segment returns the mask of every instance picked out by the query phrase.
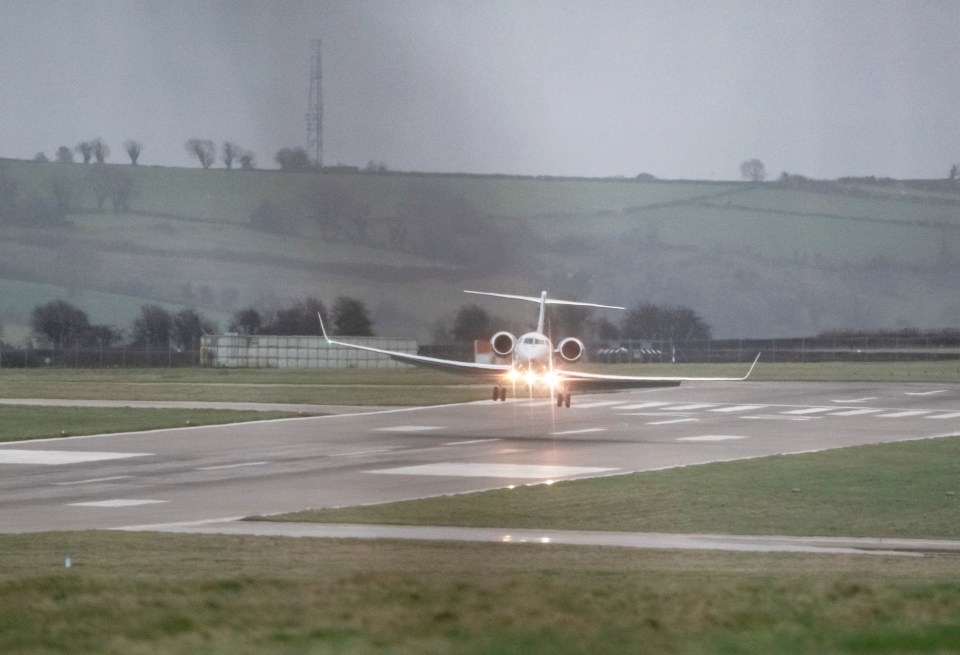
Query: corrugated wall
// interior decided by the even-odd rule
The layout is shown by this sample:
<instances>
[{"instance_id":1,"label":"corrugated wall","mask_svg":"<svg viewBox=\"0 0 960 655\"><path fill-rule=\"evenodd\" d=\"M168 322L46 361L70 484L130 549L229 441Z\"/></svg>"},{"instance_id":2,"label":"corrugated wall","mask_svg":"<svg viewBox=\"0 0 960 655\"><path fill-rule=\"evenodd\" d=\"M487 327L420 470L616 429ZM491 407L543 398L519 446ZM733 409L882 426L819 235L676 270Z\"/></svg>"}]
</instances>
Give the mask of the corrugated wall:
<instances>
[{"instance_id":1,"label":"corrugated wall","mask_svg":"<svg viewBox=\"0 0 960 655\"><path fill-rule=\"evenodd\" d=\"M347 367L370 368L387 368L408 366L383 355L327 344L323 337L294 336L258 336L208 335L201 338L201 365L215 367L288 368L334 368ZM338 337L338 339L372 347L416 354L417 342L411 339L395 339L372 337Z\"/></svg>"}]
</instances>

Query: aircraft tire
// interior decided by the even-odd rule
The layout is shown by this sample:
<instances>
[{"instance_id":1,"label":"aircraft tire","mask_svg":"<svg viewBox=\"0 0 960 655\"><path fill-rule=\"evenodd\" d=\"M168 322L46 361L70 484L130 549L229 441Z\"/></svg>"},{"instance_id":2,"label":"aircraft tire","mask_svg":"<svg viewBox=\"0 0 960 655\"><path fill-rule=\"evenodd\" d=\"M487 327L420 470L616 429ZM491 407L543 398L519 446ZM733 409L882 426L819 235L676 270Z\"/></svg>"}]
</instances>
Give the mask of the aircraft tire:
<instances>
[{"instance_id":1,"label":"aircraft tire","mask_svg":"<svg viewBox=\"0 0 960 655\"><path fill-rule=\"evenodd\" d=\"M567 393L568 394L564 394L564 403L566 408L570 408L571 398L571 394Z\"/></svg>"},{"instance_id":2,"label":"aircraft tire","mask_svg":"<svg viewBox=\"0 0 960 655\"><path fill-rule=\"evenodd\" d=\"M564 399L565 397L563 393L558 393L557 396L557 407L562 407L564 403Z\"/></svg>"},{"instance_id":3,"label":"aircraft tire","mask_svg":"<svg viewBox=\"0 0 960 655\"><path fill-rule=\"evenodd\" d=\"M492 398L494 402L500 400L500 388L495 386L493 389L493 398Z\"/></svg>"},{"instance_id":4,"label":"aircraft tire","mask_svg":"<svg viewBox=\"0 0 960 655\"><path fill-rule=\"evenodd\" d=\"M505 403L506 397L506 388L501 386L500 391L500 400Z\"/></svg>"}]
</instances>

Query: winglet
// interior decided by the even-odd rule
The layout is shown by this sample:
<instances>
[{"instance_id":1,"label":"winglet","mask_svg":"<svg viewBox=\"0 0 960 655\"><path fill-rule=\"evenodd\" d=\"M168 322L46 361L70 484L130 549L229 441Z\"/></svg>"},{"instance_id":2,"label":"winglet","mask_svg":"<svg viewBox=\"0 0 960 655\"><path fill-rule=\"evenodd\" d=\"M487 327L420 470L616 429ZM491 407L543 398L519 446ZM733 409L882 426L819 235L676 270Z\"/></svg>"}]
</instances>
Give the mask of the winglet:
<instances>
[{"instance_id":1,"label":"winglet","mask_svg":"<svg viewBox=\"0 0 960 655\"><path fill-rule=\"evenodd\" d=\"M333 341L329 337L326 332L321 313L318 311L318 317L320 324L322 335L325 340L326 340L328 345L332 345Z\"/></svg>"},{"instance_id":2,"label":"winglet","mask_svg":"<svg viewBox=\"0 0 960 655\"><path fill-rule=\"evenodd\" d=\"M762 351L757 353L758 354L748 371L746 375L740 379L745 380L749 378L758 362L762 354Z\"/></svg>"}]
</instances>

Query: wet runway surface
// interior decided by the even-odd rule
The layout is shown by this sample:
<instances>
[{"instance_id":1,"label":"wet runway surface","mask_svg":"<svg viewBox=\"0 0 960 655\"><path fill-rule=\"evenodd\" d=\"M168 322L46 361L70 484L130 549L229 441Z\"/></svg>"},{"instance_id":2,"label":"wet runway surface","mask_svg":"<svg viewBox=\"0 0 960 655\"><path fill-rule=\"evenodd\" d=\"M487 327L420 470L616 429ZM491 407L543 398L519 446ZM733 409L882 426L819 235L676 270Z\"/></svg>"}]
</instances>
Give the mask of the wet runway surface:
<instances>
[{"instance_id":1,"label":"wet runway surface","mask_svg":"<svg viewBox=\"0 0 960 655\"><path fill-rule=\"evenodd\" d=\"M547 400L530 399L351 413L237 425L175 429L140 433L0 444L0 532L114 528L204 522L312 508L367 504L578 477L616 474L711 462L960 434L960 385L909 384L767 383L694 383L675 388L575 396L571 409L558 409Z\"/></svg>"}]
</instances>

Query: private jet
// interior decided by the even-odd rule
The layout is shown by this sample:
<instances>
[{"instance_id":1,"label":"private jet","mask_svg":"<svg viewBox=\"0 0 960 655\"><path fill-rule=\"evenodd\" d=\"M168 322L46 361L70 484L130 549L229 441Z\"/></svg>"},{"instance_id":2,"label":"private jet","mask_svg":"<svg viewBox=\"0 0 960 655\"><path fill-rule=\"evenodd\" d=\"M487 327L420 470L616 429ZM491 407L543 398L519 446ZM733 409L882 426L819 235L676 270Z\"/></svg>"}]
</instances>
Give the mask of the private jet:
<instances>
[{"instance_id":1,"label":"private jet","mask_svg":"<svg viewBox=\"0 0 960 655\"><path fill-rule=\"evenodd\" d=\"M394 360L419 366L436 367L482 374L496 378L492 396L494 401L505 401L507 397L507 386L525 385L531 393L536 388L549 390L558 407L570 407L573 385L587 385L608 388L627 388L665 386L676 386L685 381L742 381L749 377L760 358L759 353L744 377L624 376L575 371L565 367L582 359L585 351L585 343L574 337L563 338L555 347L545 332L546 309L548 305L566 305L610 309L625 309L624 307L550 298L544 290L539 297L466 290L465 293L525 301L539 304L539 314L536 330L517 337L507 331L496 332L489 341L494 355L510 363L493 363L458 361L387 350L335 340L328 336L322 318L318 315L323 336L328 344L382 354Z\"/></svg>"}]
</instances>

